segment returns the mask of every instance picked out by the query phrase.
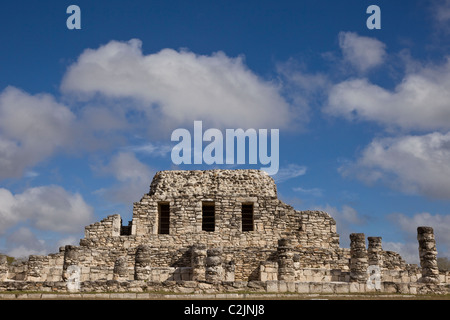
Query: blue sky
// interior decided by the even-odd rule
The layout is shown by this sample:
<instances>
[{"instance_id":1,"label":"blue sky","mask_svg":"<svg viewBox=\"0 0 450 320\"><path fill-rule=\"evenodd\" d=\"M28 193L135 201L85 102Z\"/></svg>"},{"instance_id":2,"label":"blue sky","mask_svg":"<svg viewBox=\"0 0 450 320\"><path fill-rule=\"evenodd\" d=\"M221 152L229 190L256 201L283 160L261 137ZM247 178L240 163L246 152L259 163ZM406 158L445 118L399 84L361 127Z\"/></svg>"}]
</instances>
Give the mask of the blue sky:
<instances>
[{"instance_id":1,"label":"blue sky","mask_svg":"<svg viewBox=\"0 0 450 320\"><path fill-rule=\"evenodd\" d=\"M337 220L342 246L348 247L348 233L362 232L369 236L382 236L384 249L398 251L409 262L418 263L416 228L420 225L434 226L440 256L450 256L450 64L450 1L423 0L406 2L346 0L342 1L60 1L18 1L2 3L0 10L0 158L0 251L15 256L55 252L63 244L77 244L84 233L84 226L119 212L125 222L131 219L133 202L147 192L154 173L159 170L229 168L224 165L174 165L169 154L175 143L169 138L176 127L192 130L194 120L202 120L205 128L280 129L280 171L275 175L280 199L300 210L318 209L327 211ZM68 30L66 8L72 4L81 7L81 30ZM381 10L381 30L369 30L366 25L369 5L378 5ZM253 166L241 165L232 168L248 168Z\"/></svg>"}]
</instances>

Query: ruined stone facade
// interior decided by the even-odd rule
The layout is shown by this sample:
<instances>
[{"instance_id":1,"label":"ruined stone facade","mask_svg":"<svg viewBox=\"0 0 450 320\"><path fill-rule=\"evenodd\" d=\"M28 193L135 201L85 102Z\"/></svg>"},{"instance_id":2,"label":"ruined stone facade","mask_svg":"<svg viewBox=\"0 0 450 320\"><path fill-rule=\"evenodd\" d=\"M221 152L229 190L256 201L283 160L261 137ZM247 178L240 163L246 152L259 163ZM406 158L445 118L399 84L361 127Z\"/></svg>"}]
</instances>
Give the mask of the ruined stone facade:
<instances>
[{"instance_id":1,"label":"ruined stone facade","mask_svg":"<svg viewBox=\"0 0 450 320\"><path fill-rule=\"evenodd\" d=\"M278 199L276 185L271 177L259 170L209 170L205 171L159 171L151 182L150 191L134 204L132 220L125 225L119 215L112 215L85 228L85 235L78 246L65 246L57 253L46 256L31 256L22 265L8 265L5 258L0 258L0 290L113 291L138 291L214 292L246 290L272 292L363 292L373 290L391 292L419 293L428 291L448 293L449 274L440 274L435 267L436 253L433 231L430 227L419 228L418 238L420 246L421 267L406 264L398 253L382 250L381 237L369 237L367 248L364 234L352 234L350 249L340 247L334 219L324 211L298 211ZM374 269L380 281L376 286L371 285Z\"/></svg>"}]
</instances>

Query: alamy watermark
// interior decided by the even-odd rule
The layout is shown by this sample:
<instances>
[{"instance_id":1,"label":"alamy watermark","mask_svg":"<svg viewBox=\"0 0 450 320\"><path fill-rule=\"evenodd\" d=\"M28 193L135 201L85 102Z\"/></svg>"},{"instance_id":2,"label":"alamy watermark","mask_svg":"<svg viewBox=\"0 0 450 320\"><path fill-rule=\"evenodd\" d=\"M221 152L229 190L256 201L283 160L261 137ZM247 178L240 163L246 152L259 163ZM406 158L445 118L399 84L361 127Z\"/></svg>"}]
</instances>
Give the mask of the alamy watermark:
<instances>
[{"instance_id":1,"label":"alamy watermark","mask_svg":"<svg viewBox=\"0 0 450 320\"><path fill-rule=\"evenodd\" d=\"M182 128L175 129L172 133L171 137L171 141L180 142L172 148L171 157L172 161L175 165L186 164L195 164L220 165L225 164L229 165L238 164L265 165L260 168L270 175L277 174L279 167L279 129L270 129L270 147L269 140L268 129L248 129L245 131L242 129L226 129L224 135L221 130L214 128L210 128L203 132L203 125L202 121L194 121L193 138L189 130ZM203 142L209 142L204 149Z\"/></svg>"},{"instance_id":2,"label":"alamy watermark","mask_svg":"<svg viewBox=\"0 0 450 320\"><path fill-rule=\"evenodd\" d=\"M377 29L381 29L381 10L379 6L375 5L371 5L367 8L366 13L371 15L367 18L366 25L369 30Z\"/></svg>"},{"instance_id":3,"label":"alamy watermark","mask_svg":"<svg viewBox=\"0 0 450 320\"><path fill-rule=\"evenodd\" d=\"M80 286L81 270L79 266L75 265L70 265L67 269L68 278L67 279L67 290L70 292L77 292L80 290Z\"/></svg>"},{"instance_id":4,"label":"alamy watermark","mask_svg":"<svg viewBox=\"0 0 450 320\"><path fill-rule=\"evenodd\" d=\"M77 30L81 29L81 10L79 6L75 5L69 5L71 6L67 7L66 13L71 15L67 18L66 23L66 25L69 30L72 30L77 29Z\"/></svg>"},{"instance_id":5,"label":"alamy watermark","mask_svg":"<svg viewBox=\"0 0 450 320\"><path fill-rule=\"evenodd\" d=\"M379 266L377 265L370 265L367 270L368 278L366 284L367 284L367 288L373 290L380 290L381 288L381 271Z\"/></svg>"}]
</instances>

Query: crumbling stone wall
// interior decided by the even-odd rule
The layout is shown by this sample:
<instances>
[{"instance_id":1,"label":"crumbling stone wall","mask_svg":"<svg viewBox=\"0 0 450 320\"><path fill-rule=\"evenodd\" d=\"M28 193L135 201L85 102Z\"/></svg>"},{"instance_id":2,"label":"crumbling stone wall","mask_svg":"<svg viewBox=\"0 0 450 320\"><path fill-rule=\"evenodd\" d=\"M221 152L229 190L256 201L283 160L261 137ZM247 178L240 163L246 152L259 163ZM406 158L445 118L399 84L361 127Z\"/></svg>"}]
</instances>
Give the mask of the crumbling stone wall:
<instances>
[{"instance_id":1,"label":"crumbling stone wall","mask_svg":"<svg viewBox=\"0 0 450 320\"><path fill-rule=\"evenodd\" d=\"M106 239L112 237L116 237L120 235L120 233L122 222L119 214L111 215L100 221L85 227L85 238L95 240Z\"/></svg>"},{"instance_id":2,"label":"crumbling stone wall","mask_svg":"<svg viewBox=\"0 0 450 320\"><path fill-rule=\"evenodd\" d=\"M150 192L134 204L132 220L125 226L119 214L111 215L85 228L85 237L80 240L80 246L63 246L58 253L46 256L30 256L27 262L16 266L7 266L0 256L0 281L16 280L18 288L23 281L32 282L68 282L72 268L76 266L77 274L85 289L98 285L99 292L110 285L107 283L120 283L119 288L125 288L140 283L152 283L158 288L162 283L185 281L189 288L179 285L183 293L217 284L215 291L230 285L236 289L241 288L270 291L297 288L298 292L305 290L313 291L332 282L348 283L345 290L365 290L369 266L379 266L385 290L393 290L389 283L398 283L397 289L404 288L404 284L415 283L420 279L432 279L423 282L435 284L448 282L449 274L439 274L434 267L436 255L434 237L427 228L420 229L418 237L423 268L407 264L398 253L382 250L381 237L369 237L367 247L364 234L351 234L351 248L340 248L335 220L325 211L297 211L277 198L276 185L271 177L259 170L210 170L206 171L163 171L156 174L150 186ZM214 205L214 231L202 230L203 202ZM252 205L253 230L243 231L242 213L243 205ZM170 213L168 228L163 234L160 227L161 205ZM304 283L312 283L305 287Z\"/></svg>"},{"instance_id":3,"label":"crumbling stone wall","mask_svg":"<svg viewBox=\"0 0 450 320\"><path fill-rule=\"evenodd\" d=\"M64 258L62 253L57 253L45 256L33 255L29 256L28 264L27 265L28 267L26 279L29 281L60 281L62 276L62 263Z\"/></svg>"},{"instance_id":4,"label":"crumbling stone wall","mask_svg":"<svg viewBox=\"0 0 450 320\"><path fill-rule=\"evenodd\" d=\"M336 231L335 221L327 213L319 211L297 211L277 198L276 185L271 177L259 170L211 170L209 171L163 171L156 174L151 184L150 192L134 205L133 217L130 223L130 235L121 235L120 229L121 219L119 215L109 216L100 222L86 227L85 238L81 240L80 245L91 248L113 248L136 249L140 243L147 243L154 248L152 255L152 267L180 267L187 265L189 257L188 249L198 244L205 244L210 248L223 248L227 262L234 261L237 279L258 278L259 260L267 260L277 250L278 240L288 235L295 249L311 247L334 250L339 248L339 237ZM210 232L202 230L202 202L213 202L215 207L215 231ZM169 234L159 234L159 204L168 204L170 208ZM253 204L253 231L242 232L242 204ZM254 259L242 257L241 253L249 250L258 252ZM321 266L320 257L314 261L314 256L306 260Z\"/></svg>"},{"instance_id":5,"label":"crumbling stone wall","mask_svg":"<svg viewBox=\"0 0 450 320\"><path fill-rule=\"evenodd\" d=\"M291 207L280 201L277 197L276 185L271 177L257 170L213 170L209 171L165 171L157 173L152 182L150 193L144 196L140 202L135 203L132 224L132 235L142 235L150 238L152 242L162 239L180 246L187 246L199 243L217 244L222 246L231 245L263 247L268 246L276 247L278 239L289 233L295 236L298 242L305 246L338 247L338 237L335 227L335 222L327 213L316 211L307 211L300 214ZM158 203L167 203L171 206L170 235L158 235ZM202 203L208 201L213 202L215 206L215 231L211 233L202 230ZM242 204L253 203L254 231L248 232L242 232L241 212Z\"/></svg>"},{"instance_id":6,"label":"crumbling stone wall","mask_svg":"<svg viewBox=\"0 0 450 320\"><path fill-rule=\"evenodd\" d=\"M7 256L5 255L0 255L0 281L4 281L8 279L8 273Z\"/></svg>"}]
</instances>

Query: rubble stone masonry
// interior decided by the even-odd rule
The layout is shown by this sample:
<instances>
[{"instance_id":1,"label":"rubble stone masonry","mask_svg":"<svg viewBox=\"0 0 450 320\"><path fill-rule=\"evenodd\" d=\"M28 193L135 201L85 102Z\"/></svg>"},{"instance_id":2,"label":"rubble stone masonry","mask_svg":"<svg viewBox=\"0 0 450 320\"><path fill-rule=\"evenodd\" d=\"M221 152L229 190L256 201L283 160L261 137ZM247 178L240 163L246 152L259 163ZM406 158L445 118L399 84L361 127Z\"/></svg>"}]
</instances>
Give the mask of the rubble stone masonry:
<instances>
[{"instance_id":1,"label":"rubble stone masonry","mask_svg":"<svg viewBox=\"0 0 450 320\"><path fill-rule=\"evenodd\" d=\"M383 291L416 293L430 290L434 292L448 292L449 274L439 274L436 265L436 250L432 230L422 227L418 232L421 267L406 264L399 254L381 249L381 237L369 237L367 249L364 234L351 234L351 248L340 248L335 220L324 211L299 211L278 199L276 185L270 176L260 170L208 170L204 171L161 171L156 174L150 186L150 191L134 204L132 220L125 224L119 214L114 214L85 228L85 236L77 246L64 246L56 253L45 256L31 256L25 263L8 265L5 258L0 255L0 290L66 291L68 281L80 281L80 291L90 292L163 290L187 293L198 292L230 292L242 290L273 292L365 292L368 265L380 266Z\"/></svg>"}]
</instances>

